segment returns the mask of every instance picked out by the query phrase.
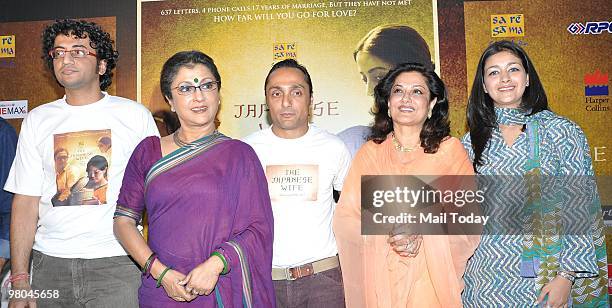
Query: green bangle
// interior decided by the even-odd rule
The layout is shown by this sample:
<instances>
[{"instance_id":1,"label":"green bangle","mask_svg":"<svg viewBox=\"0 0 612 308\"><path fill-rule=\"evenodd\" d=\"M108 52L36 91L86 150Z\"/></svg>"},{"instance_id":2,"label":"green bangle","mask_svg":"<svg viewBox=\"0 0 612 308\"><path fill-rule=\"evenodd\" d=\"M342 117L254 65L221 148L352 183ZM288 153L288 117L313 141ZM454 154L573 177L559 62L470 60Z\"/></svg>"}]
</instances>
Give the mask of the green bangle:
<instances>
[{"instance_id":1,"label":"green bangle","mask_svg":"<svg viewBox=\"0 0 612 308\"><path fill-rule=\"evenodd\" d=\"M223 263L224 266L222 271L221 274L222 275L226 274L229 272L229 268L227 262L225 258L220 252L216 251L215 251L211 253L211 257L214 256L216 256L220 258Z\"/></svg>"},{"instance_id":2,"label":"green bangle","mask_svg":"<svg viewBox=\"0 0 612 308\"><path fill-rule=\"evenodd\" d=\"M173 268L169 266L164 269L164 270L157 279L156 289L157 287L158 289L161 285L162 280L164 276L168 271L172 269Z\"/></svg>"},{"instance_id":3,"label":"green bangle","mask_svg":"<svg viewBox=\"0 0 612 308\"><path fill-rule=\"evenodd\" d=\"M153 252L148 258L142 268L141 271L143 274L146 274L147 270L151 264L151 262L154 258L157 255Z\"/></svg>"}]
</instances>

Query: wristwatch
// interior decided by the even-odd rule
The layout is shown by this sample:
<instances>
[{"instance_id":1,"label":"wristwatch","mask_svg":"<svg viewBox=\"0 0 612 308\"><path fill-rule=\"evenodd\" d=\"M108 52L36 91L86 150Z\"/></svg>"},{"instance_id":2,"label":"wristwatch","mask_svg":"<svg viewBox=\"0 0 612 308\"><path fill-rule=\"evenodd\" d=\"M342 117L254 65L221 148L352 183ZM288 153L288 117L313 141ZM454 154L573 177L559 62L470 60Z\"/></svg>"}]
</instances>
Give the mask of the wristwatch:
<instances>
[{"instance_id":1,"label":"wristwatch","mask_svg":"<svg viewBox=\"0 0 612 308\"><path fill-rule=\"evenodd\" d=\"M575 274L567 271L559 271L558 270L557 275L562 277L568 280L573 284L575 281Z\"/></svg>"}]
</instances>

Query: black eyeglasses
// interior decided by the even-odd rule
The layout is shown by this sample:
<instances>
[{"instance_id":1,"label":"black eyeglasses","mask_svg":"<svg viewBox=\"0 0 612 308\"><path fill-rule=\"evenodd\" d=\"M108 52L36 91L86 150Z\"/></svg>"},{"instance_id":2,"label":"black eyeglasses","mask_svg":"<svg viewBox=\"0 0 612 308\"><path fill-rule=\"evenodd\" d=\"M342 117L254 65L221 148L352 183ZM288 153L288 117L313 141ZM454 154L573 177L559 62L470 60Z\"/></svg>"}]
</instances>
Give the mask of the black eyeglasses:
<instances>
[{"instance_id":1,"label":"black eyeglasses","mask_svg":"<svg viewBox=\"0 0 612 308\"><path fill-rule=\"evenodd\" d=\"M53 59L57 59L64 58L68 52L71 56L73 58L84 58L88 56L97 56L95 53L91 52L86 49L79 48L70 50L67 50L63 48L56 48L49 51L49 54Z\"/></svg>"},{"instance_id":2,"label":"black eyeglasses","mask_svg":"<svg viewBox=\"0 0 612 308\"><path fill-rule=\"evenodd\" d=\"M196 90L196 89L200 89L200 91L205 92L209 92L217 89L220 82L218 81L211 81L200 84L199 86L187 85L180 85L171 89L176 89L179 95L187 96L195 94Z\"/></svg>"}]
</instances>

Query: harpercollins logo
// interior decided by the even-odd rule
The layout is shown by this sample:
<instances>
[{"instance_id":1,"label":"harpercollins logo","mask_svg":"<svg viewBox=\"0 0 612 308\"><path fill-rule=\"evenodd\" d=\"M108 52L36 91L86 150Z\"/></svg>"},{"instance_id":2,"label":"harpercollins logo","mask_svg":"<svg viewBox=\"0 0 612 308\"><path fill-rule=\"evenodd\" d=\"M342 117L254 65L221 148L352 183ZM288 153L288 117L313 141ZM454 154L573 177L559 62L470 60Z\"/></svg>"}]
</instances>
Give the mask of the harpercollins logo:
<instances>
[{"instance_id":1,"label":"harpercollins logo","mask_svg":"<svg viewBox=\"0 0 612 308\"><path fill-rule=\"evenodd\" d=\"M608 293L611 294L612 294L612 264L608 264Z\"/></svg>"},{"instance_id":2,"label":"harpercollins logo","mask_svg":"<svg viewBox=\"0 0 612 308\"><path fill-rule=\"evenodd\" d=\"M567 27L567 31L574 35L579 35L577 34L586 35L592 35L590 34L596 35L601 34L605 32L612 33L612 22L608 21L593 21L595 22L578 23L580 22L572 23Z\"/></svg>"},{"instance_id":3,"label":"harpercollins logo","mask_svg":"<svg viewBox=\"0 0 612 308\"><path fill-rule=\"evenodd\" d=\"M584 78L585 104L586 104L585 109L588 111L607 111L611 108L608 106L609 102L609 98L607 97L609 94L609 82L608 73L603 73L599 70L594 71L596 72L584 74Z\"/></svg>"},{"instance_id":4,"label":"harpercollins logo","mask_svg":"<svg viewBox=\"0 0 612 308\"><path fill-rule=\"evenodd\" d=\"M608 73L603 74L600 70L598 70L591 74L585 74L584 78L585 92L585 96L606 96L609 94L608 83Z\"/></svg>"}]
</instances>

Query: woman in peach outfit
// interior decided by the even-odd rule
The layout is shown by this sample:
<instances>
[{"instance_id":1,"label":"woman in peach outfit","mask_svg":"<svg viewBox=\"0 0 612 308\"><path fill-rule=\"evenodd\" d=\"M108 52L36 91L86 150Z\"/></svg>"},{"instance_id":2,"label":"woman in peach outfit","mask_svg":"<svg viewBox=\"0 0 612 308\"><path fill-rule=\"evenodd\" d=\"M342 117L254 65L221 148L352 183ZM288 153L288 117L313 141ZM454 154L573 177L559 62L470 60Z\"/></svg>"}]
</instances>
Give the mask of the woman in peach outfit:
<instances>
[{"instance_id":1,"label":"woman in peach outfit","mask_svg":"<svg viewBox=\"0 0 612 308\"><path fill-rule=\"evenodd\" d=\"M347 177L334 218L334 228L342 269L347 307L461 307L462 277L467 260L473 253L478 243L479 236L455 235L397 235L392 237L384 235L361 235L361 175L473 175L473 167L459 140L449 136L450 126L445 86L435 72L419 64L402 64L388 73L375 89L375 120L370 139L357 153Z\"/></svg>"}]
</instances>

